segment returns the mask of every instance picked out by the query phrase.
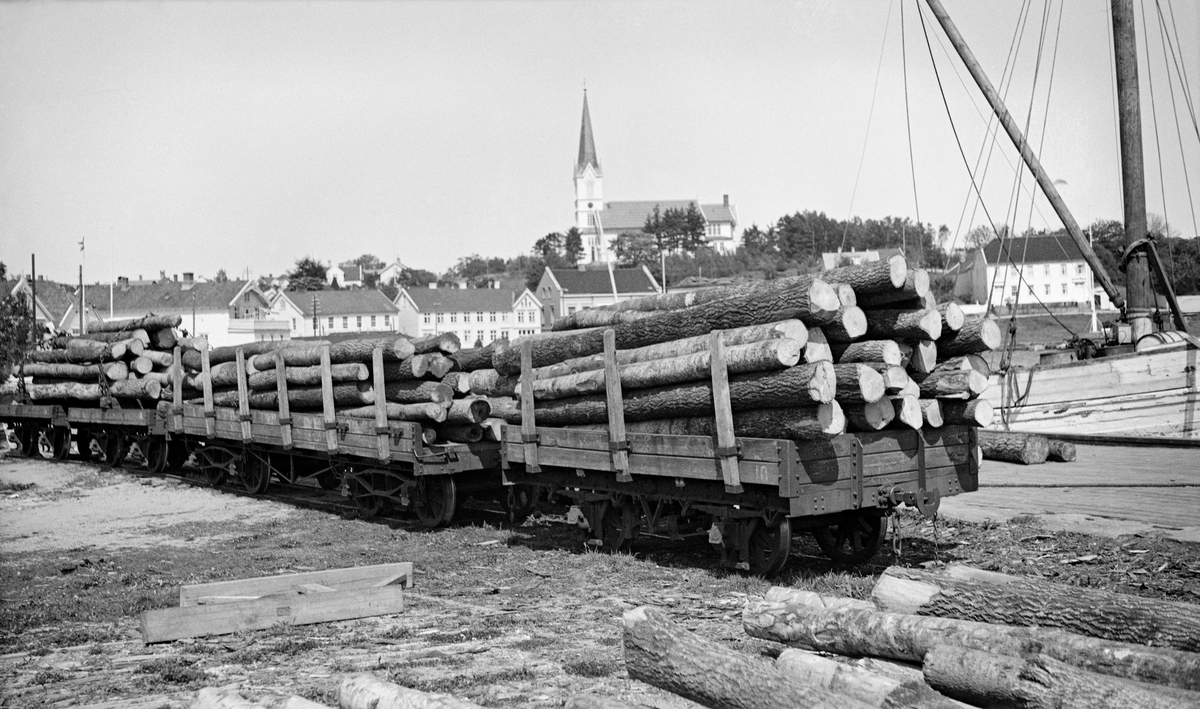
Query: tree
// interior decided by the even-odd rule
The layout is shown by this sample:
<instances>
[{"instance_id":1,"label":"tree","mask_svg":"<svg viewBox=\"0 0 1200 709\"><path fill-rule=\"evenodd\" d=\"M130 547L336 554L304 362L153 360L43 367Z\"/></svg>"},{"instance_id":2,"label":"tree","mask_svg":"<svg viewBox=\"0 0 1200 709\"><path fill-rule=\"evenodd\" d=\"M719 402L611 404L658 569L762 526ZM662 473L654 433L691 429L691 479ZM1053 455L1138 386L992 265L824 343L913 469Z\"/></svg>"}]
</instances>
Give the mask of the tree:
<instances>
[{"instance_id":1,"label":"tree","mask_svg":"<svg viewBox=\"0 0 1200 709\"><path fill-rule=\"evenodd\" d=\"M743 232L741 248L751 256L760 256L778 254L777 239L774 227L770 227L765 231L761 230L756 224L753 224Z\"/></svg>"},{"instance_id":2,"label":"tree","mask_svg":"<svg viewBox=\"0 0 1200 709\"><path fill-rule=\"evenodd\" d=\"M386 264L373 254L364 254L350 261L354 264L363 269L382 269Z\"/></svg>"},{"instance_id":3,"label":"tree","mask_svg":"<svg viewBox=\"0 0 1200 709\"><path fill-rule=\"evenodd\" d=\"M36 327L29 303L23 295L5 294L0 300L0 370L7 374L13 366L23 361L29 351L33 349L37 341ZM0 273L1 278L7 273Z\"/></svg>"},{"instance_id":4,"label":"tree","mask_svg":"<svg viewBox=\"0 0 1200 709\"><path fill-rule=\"evenodd\" d=\"M214 278L214 281L218 283L224 283L229 281L228 277L226 272L224 268L219 269Z\"/></svg>"},{"instance_id":5,"label":"tree","mask_svg":"<svg viewBox=\"0 0 1200 709\"><path fill-rule=\"evenodd\" d=\"M659 266L660 256L663 252L657 247L653 237L647 234L629 233L621 233L613 242L611 248L621 266L628 267L643 265L648 267Z\"/></svg>"},{"instance_id":6,"label":"tree","mask_svg":"<svg viewBox=\"0 0 1200 709\"><path fill-rule=\"evenodd\" d=\"M572 226L565 234L563 242L563 249L564 257L568 265L573 267L578 264L583 255L584 251L581 234L577 227Z\"/></svg>"},{"instance_id":7,"label":"tree","mask_svg":"<svg viewBox=\"0 0 1200 709\"><path fill-rule=\"evenodd\" d=\"M0 281L7 279L7 267L4 262L0 261Z\"/></svg>"},{"instance_id":8,"label":"tree","mask_svg":"<svg viewBox=\"0 0 1200 709\"><path fill-rule=\"evenodd\" d=\"M322 290L326 289L327 266L309 256L305 256L297 260L293 269L287 273L289 280L288 291Z\"/></svg>"},{"instance_id":9,"label":"tree","mask_svg":"<svg viewBox=\"0 0 1200 709\"><path fill-rule=\"evenodd\" d=\"M558 232L552 232L534 242L533 253L539 257L546 261L554 260L560 257L564 243L564 235Z\"/></svg>"}]
</instances>

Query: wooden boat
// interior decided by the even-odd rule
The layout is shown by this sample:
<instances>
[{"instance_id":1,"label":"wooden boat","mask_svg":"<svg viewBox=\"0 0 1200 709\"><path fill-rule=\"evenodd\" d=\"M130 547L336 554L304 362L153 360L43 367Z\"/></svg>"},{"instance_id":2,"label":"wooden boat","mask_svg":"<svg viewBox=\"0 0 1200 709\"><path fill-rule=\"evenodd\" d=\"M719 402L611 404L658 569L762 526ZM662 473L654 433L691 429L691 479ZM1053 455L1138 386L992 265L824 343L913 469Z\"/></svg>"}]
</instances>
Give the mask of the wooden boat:
<instances>
[{"instance_id":1,"label":"wooden boat","mask_svg":"<svg viewBox=\"0 0 1200 709\"><path fill-rule=\"evenodd\" d=\"M1200 435L1200 387L1196 370L1200 362L1200 340L1190 334L1152 239L1147 235L1134 11L1131 0L1112 0L1126 240L1127 295L1117 288L1095 254L1064 201L938 0L926 0L1041 188L1112 302L1121 310L1122 322L1095 351L1085 351L1086 359L1008 368L993 375L986 396L997 414L993 427L1004 430L1083 435ZM1175 330L1156 331L1151 315L1160 298L1151 287L1151 272L1162 288Z\"/></svg>"}]
</instances>

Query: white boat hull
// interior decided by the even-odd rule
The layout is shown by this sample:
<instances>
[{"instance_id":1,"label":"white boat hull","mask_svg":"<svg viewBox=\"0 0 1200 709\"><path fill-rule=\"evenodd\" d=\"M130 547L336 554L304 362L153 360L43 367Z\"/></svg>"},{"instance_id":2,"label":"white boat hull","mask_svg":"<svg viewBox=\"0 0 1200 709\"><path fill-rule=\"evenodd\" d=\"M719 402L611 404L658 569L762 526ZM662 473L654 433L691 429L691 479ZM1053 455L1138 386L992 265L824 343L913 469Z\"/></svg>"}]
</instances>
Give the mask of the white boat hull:
<instances>
[{"instance_id":1,"label":"white boat hull","mask_svg":"<svg viewBox=\"0 0 1200 709\"><path fill-rule=\"evenodd\" d=\"M1200 349L1183 345L1119 356L1014 370L1004 375L994 374L984 397L995 407L996 419L993 428L1045 433L1130 435L1200 435L1200 388L1197 369L1200 364Z\"/></svg>"}]
</instances>

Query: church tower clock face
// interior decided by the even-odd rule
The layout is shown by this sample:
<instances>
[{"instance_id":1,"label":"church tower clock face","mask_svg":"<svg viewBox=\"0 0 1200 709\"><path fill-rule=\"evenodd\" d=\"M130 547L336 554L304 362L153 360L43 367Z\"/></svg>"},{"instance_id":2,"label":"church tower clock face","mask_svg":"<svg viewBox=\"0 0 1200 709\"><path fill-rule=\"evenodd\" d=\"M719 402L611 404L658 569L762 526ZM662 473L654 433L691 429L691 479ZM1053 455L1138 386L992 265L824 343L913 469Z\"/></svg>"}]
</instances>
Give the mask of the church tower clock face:
<instances>
[{"instance_id":1,"label":"church tower clock face","mask_svg":"<svg viewBox=\"0 0 1200 709\"><path fill-rule=\"evenodd\" d=\"M593 203L591 202L589 202L587 206L588 206L589 209L593 208Z\"/></svg>"}]
</instances>

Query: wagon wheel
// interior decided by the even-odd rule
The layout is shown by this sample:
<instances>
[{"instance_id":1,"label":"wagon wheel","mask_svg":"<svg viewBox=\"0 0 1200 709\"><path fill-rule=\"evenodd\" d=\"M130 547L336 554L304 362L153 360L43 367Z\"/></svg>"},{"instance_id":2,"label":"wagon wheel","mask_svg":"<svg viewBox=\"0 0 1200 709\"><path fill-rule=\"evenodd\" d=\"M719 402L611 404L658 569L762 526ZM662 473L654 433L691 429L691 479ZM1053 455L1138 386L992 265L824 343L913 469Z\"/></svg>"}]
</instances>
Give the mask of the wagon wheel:
<instances>
[{"instance_id":1,"label":"wagon wheel","mask_svg":"<svg viewBox=\"0 0 1200 709\"><path fill-rule=\"evenodd\" d=\"M91 460L92 456L91 445L93 438L91 432L86 430L80 429L74 434L74 441L76 446L78 458L85 461Z\"/></svg>"},{"instance_id":2,"label":"wagon wheel","mask_svg":"<svg viewBox=\"0 0 1200 709\"><path fill-rule=\"evenodd\" d=\"M630 502L614 502L605 506L600 521L600 534L604 550L613 553L629 550L639 534L639 528L637 516L637 509Z\"/></svg>"},{"instance_id":3,"label":"wagon wheel","mask_svg":"<svg viewBox=\"0 0 1200 709\"><path fill-rule=\"evenodd\" d=\"M228 475L236 469L235 462L237 458L233 453L223 448L206 446L196 451L197 477L202 481L213 487L221 486L225 482Z\"/></svg>"},{"instance_id":4,"label":"wagon wheel","mask_svg":"<svg viewBox=\"0 0 1200 709\"><path fill-rule=\"evenodd\" d=\"M14 428L14 435L17 441L17 454L27 457L32 456L36 448L37 432L27 425L16 425Z\"/></svg>"},{"instance_id":5,"label":"wagon wheel","mask_svg":"<svg viewBox=\"0 0 1200 709\"><path fill-rule=\"evenodd\" d=\"M147 466L148 473L156 474L161 474L168 468L168 443L165 438L158 436L151 436L146 442L143 447L143 451Z\"/></svg>"},{"instance_id":6,"label":"wagon wheel","mask_svg":"<svg viewBox=\"0 0 1200 709\"><path fill-rule=\"evenodd\" d=\"M371 483L371 476L370 471L353 475L347 478L348 489L355 504L365 517L373 518L384 512L389 507L389 502L386 497L376 494Z\"/></svg>"},{"instance_id":7,"label":"wagon wheel","mask_svg":"<svg viewBox=\"0 0 1200 709\"><path fill-rule=\"evenodd\" d=\"M518 525L524 522L535 507L538 499L538 489L535 485L521 484L503 487L500 493L500 503L503 508L510 523L514 525Z\"/></svg>"},{"instance_id":8,"label":"wagon wheel","mask_svg":"<svg viewBox=\"0 0 1200 709\"><path fill-rule=\"evenodd\" d=\"M190 455L186 445L183 441L176 440L166 441L166 468L170 470L180 470L185 464Z\"/></svg>"},{"instance_id":9,"label":"wagon wheel","mask_svg":"<svg viewBox=\"0 0 1200 709\"><path fill-rule=\"evenodd\" d=\"M69 456L71 447L71 432L69 428L63 427L53 427L47 431L46 435L49 443L51 457L57 460L64 460Z\"/></svg>"},{"instance_id":10,"label":"wagon wheel","mask_svg":"<svg viewBox=\"0 0 1200 709\"><path fill-rule=\"evenodd\" d=\"M329 469L321 472L316 475L316 481L320 488L324 490L333 490L339 487L341 480L340 476L333 470Z\"/></svg>"},{"instance_id":11,"label":"wagon wheel","mask_svg":"<svg viewBox=\"0 0 1200 709\"><path fill-rule=\"evenodd\" d=\"M455 514L457 492L455 483L450 475L419 477L417 484L417 493L415 501L415 510L419 520L427 527L434 528L450 524Z\"/></svg>"},{"instance_id":12,"label":"wagon wheel","mask_svg":"<svg viewBox=\"0 0 1200 709\"><path fill-rule=\"evenodd\" d=\"M129 451L129 445L124 435L116 432L108 432L104 437L102 444L104 463L109 466L115 468L121 467Z\"/></svg>"},{"instance_id":13,"label":"wagon wheel","mask_svg":"<svg viewBox=\"0 0 1200 709\"><path fill-rule=\"evenodd\" d=\"M860 513L829 526L816 529L813 532L816 542L824 554L837 564L853 565L866 562L878 551L884 540L886 525L882 516L869 513Z\"/></svg>"},{"instance_id":14,"label":"wagon wheel","mask_svg":"<svg viewBox=\"0 0 1200 709\"><path fill-rule=\"evenodd\" d=\"M792 533L789 519L781 515L778 521L758 521L748 539L749 562L749 572L755 576L769 577L779 572L787 563L790 553Z\"/></svg>"},{"instance_id":15,"label":"wagon wheel","mask_svg":"<svg viewBox=\"0 0 1200 709\"><path fill-rule=\"evenodd\" d=\"M244 456L240 470L240 474L244 487L250 494L257 495L265 493L269 487L272 475L272 468L268 461L261 455L253 453L248 453Z\"/></svg>"}]
</instances>

